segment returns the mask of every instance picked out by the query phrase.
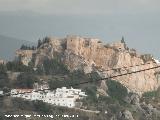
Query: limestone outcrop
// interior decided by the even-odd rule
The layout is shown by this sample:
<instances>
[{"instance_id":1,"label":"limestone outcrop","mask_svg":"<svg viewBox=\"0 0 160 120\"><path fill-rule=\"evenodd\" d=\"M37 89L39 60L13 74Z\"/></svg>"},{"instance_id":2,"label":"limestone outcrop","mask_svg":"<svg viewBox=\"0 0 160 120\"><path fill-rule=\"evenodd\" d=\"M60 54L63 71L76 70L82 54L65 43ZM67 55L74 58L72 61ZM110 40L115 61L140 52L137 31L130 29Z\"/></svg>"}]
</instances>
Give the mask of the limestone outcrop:
<instances>
[{"instance_id":1,"label":"limestone outcrop","mask_svg":"<svg viewBox=\"0 0 160 120\"><path fill-rule=\"evenodd\" d=\"M59 57L63 63L67 65L69 70L72 71L80 69L84 71L85 73L89 73L93 71L97 71L102 77L116 76L114 75L123 74L129 72L137 71L149 68L158 65L155 61L152 56L147 54L145 55L141 55L137 53L135 49L129 49L126 45L124 41L120 41L110 44L106 44L102 43L99 39L86 38L77 36L66 36L68 37L62 39L56 38L50 38L47 42L42 44L37 50L33 51L20 51L19 50L17 55L22 57L22 61L25 65L29 65L27 63L32 59L34 59L35 63L35 67L42 64L45 59L51 59L57 57ZM160 85L160 82L158 78L158 74L157 70L153 69L151 70L145 71L131 74L114 78L113 78L121 83L125 86L130 90L136 92L142 92L154 90ZM104 81L101 85L102 85L104 89L105 83ZM136 67L131 67L131 66L135 66ZM118 68L119 69L114 69L114 68Z\"/></svg>"},{"instance_id":2,"label":"limestone outcrop","mask_svg":"<svg viewBox=\"0 0 160 120\"><path fill-rule=\"evenodd\" d=\"M24 65L28 66L29 62L31 62L32 58L32 57L36 51L37 50L17 50L16 53L16 60L21 61Z\"/></svg>"}]
</instances>

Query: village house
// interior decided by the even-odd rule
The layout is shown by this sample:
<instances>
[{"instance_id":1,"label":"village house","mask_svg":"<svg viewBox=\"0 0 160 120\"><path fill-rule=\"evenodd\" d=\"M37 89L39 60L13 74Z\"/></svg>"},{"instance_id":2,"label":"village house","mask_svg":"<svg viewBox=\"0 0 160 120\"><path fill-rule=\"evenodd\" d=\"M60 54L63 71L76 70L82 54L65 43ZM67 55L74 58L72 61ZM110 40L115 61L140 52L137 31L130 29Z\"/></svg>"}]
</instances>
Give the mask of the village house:
<instances>
[{"instance_id":1,"label":"village house","mask_svg":"<svg viewBox=\"0 0 160 120\"><path fill-rule=\"evenodd\" d=\"M80 89L76 89L70 88L72 89L68 89L65 87L61 87L63 88L58 88L55 90L54 91L46 90L44 92L35 90L36 89L12 89L11 92L11 96L14 97L18 97L29 100L33 101L34 100L42 100L44 102L54 105L67 107L72 108L76 106L76 100L81 99L82 99L87 96L84 91L83 93Z\"/></svg>"},{"instance_id":2,"label":"village house","mask_svg":"<svg viewBox=\"0 0 160 120\"><path fill-rule=\"evenodd\" d=\"M3 95L3 91L0 90L0 96Z\"/></svg>"}]
</instances>

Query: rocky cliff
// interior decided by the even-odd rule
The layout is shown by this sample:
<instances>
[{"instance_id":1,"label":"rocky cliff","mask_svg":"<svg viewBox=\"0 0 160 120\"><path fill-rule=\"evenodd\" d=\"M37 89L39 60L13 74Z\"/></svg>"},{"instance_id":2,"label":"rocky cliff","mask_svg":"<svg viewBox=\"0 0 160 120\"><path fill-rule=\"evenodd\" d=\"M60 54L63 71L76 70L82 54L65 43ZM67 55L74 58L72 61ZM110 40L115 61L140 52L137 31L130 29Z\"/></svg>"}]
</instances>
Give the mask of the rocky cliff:
<instances>
[{"instance_id":1,"label":"rocky cliff","mask_svg":"<svg viewBox=\"0 0 160 120\"><path fill-rule=\"evenodd\" d=\"M106 44L102 43L99 39L86 38L77 36L66 36L68 37L62 39L56 38L51 38L42 44L38 49L33 52L34 51L18 51L17 57L18 56L22 56L20 57L22 61L26 66L31 60L32 58L35 63L35 67L42 64L45 59L51 59L57 57L59 57L63 63L67 65L69 70L71 71L80 69L85 71L83 72L88 73L89 73L93 71L97 71L101 76L105 77L112 76L129 72L145 69L156 66L157 64L151 55L145 54L147 55L141 55L136 52L136 50L128 48L123 40L120 41L115 43L110 44ZM141 92L150 91L155 89L159 86L160 82L158 78L157 77L157 70L152 69L154 70L150 70L119 77L118 77L114 79L120 82L130 90L133 91L137 92ZM105 86L105 82L102 82L101 86ZM114 68L120 68L118 69L112 69ZM135 66L136 67L131 67L131 66ZM101 87L104 89L106 88Z\"/></svg>"},{"instance_id":2,"label":"rocky cliff","mask_svg":"<svg viewBox=\"0 0 160 120\"><path fill-rule=\"evenodd\" d=\"M16 53L16 60L17 60L21 61L24 65L28 66L29 62L31 62L32 58L34 54L35 52L36 54L36 50L17 50Z\"/></svg>"},{"instance_id":3,"label":"rocky cliff","mask_svg":"<svg viewBox=\"0 0 160 120\"><path fill-rule=\"evenodd\" d=\"M0 64L6 64L6 61L2 59L0 59Z\"/></svg>"}]
</instances>

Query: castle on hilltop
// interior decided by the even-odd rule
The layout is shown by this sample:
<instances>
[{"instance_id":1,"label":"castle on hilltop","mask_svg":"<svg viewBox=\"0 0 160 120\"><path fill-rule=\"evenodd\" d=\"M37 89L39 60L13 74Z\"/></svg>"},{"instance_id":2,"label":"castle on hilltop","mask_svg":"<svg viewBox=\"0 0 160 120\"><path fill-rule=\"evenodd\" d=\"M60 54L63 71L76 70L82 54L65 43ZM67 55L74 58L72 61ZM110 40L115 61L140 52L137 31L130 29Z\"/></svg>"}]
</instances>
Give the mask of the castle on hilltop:
<instances>
[{"instance_id":1,"label":"castle on hilltop","mask_svg":"<svg viewBox=\"0 0 160 120\"><path fill-rule=\"evenodd\" d=\"M28 66L29 62L31 62L32 59L37 52L43 52L44 49L50 48L50 52L59 52L59 53L67 50L68 51L72 51L74 54L79 55L83 54L84 50L91 49L93 51L97 49L99 49L105 47L109 47L114 48L118 50L125 50L125 44L120 41L116 42L112 44L104 45L103 44L99 39L88 38L77 36L69 35L65 38L61 38L63 39L57 38L47 37L47 40L42 43L44 44L38 45L40 46L36 49L32 50L24 50L20 49L16 51L16 60L21 61L24 65ZM44 54L46 53L41 53Z\"/></svg>"},{"instance_id":2,"label":"castle on hilltop","mask_svg":"<svg viewBox=\"0 0 160 120\"><path fill-rule=\"evenodd\" d=\"M66 65L69 71L81 70L85 73L90 73L94 71L98 72L102 77L106 77L114 75L121 74L138 70L146 69L152 67L154 67L157 63L151 54L140 54L134 49L129 49L126 44L123 38L117 42L112 43L110 44L106 44L102 43L99 39L82 37L78 36L68 36L64 38L51 38L47 37L42 41L39 40L38 44L37 49L31 50L17 50L16 55L17 60L22 62L23 64L28 66L30 62L34 62L32 64L35 68L38 66L43 66L44 61L47 59L51 60L52 59L58 58L62 63ZM132 91L140 92L142 93L147 91L151 91L157 89L160 83L157 70L152 69L152 70L147 71L134 74L130 74L126 76L117 77L116 80L117 80ZM132 68L127 66L137 66ZM118 70L112 68L120 68Z\"/></svg>"}]
</instances>

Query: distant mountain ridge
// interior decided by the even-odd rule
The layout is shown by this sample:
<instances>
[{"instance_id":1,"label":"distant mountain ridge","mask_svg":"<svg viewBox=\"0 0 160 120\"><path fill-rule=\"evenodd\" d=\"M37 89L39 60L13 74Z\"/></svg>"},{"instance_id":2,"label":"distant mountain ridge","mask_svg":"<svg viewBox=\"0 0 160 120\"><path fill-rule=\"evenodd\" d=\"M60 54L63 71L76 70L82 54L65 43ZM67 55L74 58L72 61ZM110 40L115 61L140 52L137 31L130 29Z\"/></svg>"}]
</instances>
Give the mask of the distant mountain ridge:
<instances>
[{"instance_id":1,"label":"distant mountain ridge","mask_svg":"<svg viewBox=\"0 0 160 120\"><path fill-rule=\"evenodd\" d=\"M9 37L4 35L0 35L0 59L9 60L13 60L15 55L15 51L19 48L21 48L19 47L23 44L28 45L33 45L35 44L29 41L23 40L21 40L13 37Z\"/></svg>"}]
</instances>

